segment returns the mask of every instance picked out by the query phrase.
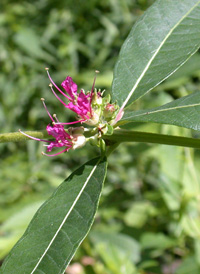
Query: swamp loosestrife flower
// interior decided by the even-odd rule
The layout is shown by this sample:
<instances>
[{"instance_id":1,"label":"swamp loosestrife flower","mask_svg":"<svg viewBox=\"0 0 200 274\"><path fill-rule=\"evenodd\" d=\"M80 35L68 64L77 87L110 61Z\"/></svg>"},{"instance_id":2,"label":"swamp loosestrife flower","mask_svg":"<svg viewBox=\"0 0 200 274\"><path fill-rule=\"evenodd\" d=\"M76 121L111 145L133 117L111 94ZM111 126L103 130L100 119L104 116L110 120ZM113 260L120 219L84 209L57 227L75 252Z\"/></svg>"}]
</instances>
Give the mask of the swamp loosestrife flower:
<instances>
[{"instance_id":1,"label":"swamp loosestrife flower","mask_svg":"<svg viewBox=\"0 0 200 274\"><path fill-rule=\"evenodd\" d=\"M116 103L111 104L110 101L111 99L109 95L102 97L104 91L98 90L98 91L94 88L96 77L96 75L94 79L93 85L91 91L86 92L82 89L78 94L78 89L77 84L73 82L72 78L68 75L66 78L61 84L61 85L65 92L60 89L55 83L52 79L47 68L46 68L48 76L50 80L50 85L51 90L57 99L67 108L71 110L77 114L77 120L73 122L63 123L58 120L55 114L52 116L49 112L47 108L43 98L41 98L43 104L52 122L52 125L47 125L46 129L48 134L54 139L52 140L46 140L33 137L25 133L20 130L21 133L30 138L38 141L42 141L47 144L43 145L47 147L47 152L51 152L53 148L59 148L64 147L64 149L54 154L48 154L43 152L42 154L49 156L55 156L67 151L70 149L75 149L81 147L86 144L86 139L84 135L84 127L80 127L70 128L67 130L64 129L64 125L69 125L79 123L85 123L90 126L96 127L91 131L95 134L89 138L92 144L98 145L102 142L99 140L103 134L112 134L115 121L119 108ZM57 91L63 95L69 102L65 103L57 94L54 89L54 86Z\"/></svg>"},{"instance_id":2,"label":"swamp loosestrife flower","mask_svg":"<svg viewBox=\"0 0 200 274\"><path fill-rule=\"evenodd\" d=\"M46 129L48 134L54 138L54 140L48 140L36 138L25 133L20 130L19 131L26 136L34 140L41 141L47 143L47 144L43 145L47 147L47 152L51 152L53 148L57 148L66 147L62 150L57 153L53 154L47 154L43 152L42 153L43 155L50 156L55 156L67 151L70 149L74 149L78 148L82 146L86 143L86 139L84 135L83 136L84 131L83 127L76 128L72 130L69 129L67 133L63 125L58 123L60 122L59 121L54 113L53 117L52 117L47 108L43 98L41 98L41 99L46 110L52 122L52 127L51 125L47 125Z\"/></svg>"},{"instance_id":3,"label":"swamp loosestrife flower","mask_svg":"<svg viewBox=\"0 0 200 274\"><path fill-rule=\"evenodd\" d=\"M79 94L77 91L78 89L76 82L75 84L70 76L68 76L61 84L61 85L66 92L66 93L61 90L55 83L52 79L49 73L48 69L46 69L47 71L48 76L51 82L50 87L53 93L60 102L67 108L71 110L77 114L77 121L70 123L61 123L64 124L69 124L83 122L87 123L90 125L95 125L99 122L97 116L92 107L92 100L94 93L94 88L96 77L95 75L95 77L93 85L91 91L86 93L82 88ZM53 88L53 86L66 98L69 100L69 103L67 104L57 95ZM96 73L98 73L97 70Z\"/></svg>"}]
</instances>

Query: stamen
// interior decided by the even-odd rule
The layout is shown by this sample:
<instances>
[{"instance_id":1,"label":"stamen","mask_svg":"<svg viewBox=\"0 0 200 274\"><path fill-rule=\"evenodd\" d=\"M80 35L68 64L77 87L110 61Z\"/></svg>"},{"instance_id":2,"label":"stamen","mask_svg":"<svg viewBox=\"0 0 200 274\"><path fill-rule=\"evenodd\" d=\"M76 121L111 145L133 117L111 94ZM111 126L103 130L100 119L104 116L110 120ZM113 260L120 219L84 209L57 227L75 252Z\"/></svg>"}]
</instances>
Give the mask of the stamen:
<instances>
[{"instance_id":1,"label":"stamen","mask_svg":"<svg viewBox=\"0 0 200 274\"><path fill-rule=\"evenodd\" d=\"M41 154L47 156L51 157L56 156L64 152L69 150L69 148L65 149L57 153L53 154L47 154L43 152L41 152Z\"/></svg>"},{"instance_id":2,"label":"stamen","mask_svg":"<svg viewBox=\"0 0 200 274\"><path fill-rule=\"evenodd\" d=\"M91 91L91 95L93 93L96 80L97 75L99 72L97 69L95 72L95 75L92 87Z\"/></svg>"},{"instance_id":3,"label":"stamen","mask_svg":"<svg viewBox=\"0 0 200 274\"><path fill-rule=\"evenodd\" d=\"M97 69L95 72L95 75L92 87L90 94L90 114L92 117L92 109L91 105L92 101L92 97L93 93L96 80L97 75L99 72Z\"/></svg>"},{"instance_id":4,"label":"stamen","mask_svg":"<svg viewBox=\"0 0 200 274\"><path fill-rule=\"evenodd\" d=\"M57 114L53 114L53 116L56 120L59 124L59 121L56 115Z\"/></svg>"},{"instance_id":5,"label":"stamen","mask_svg":"<svg viewBox=\"0 0 200 274\"><path fill-rule=\"evenodd\" d=\"M55 83L52 79L49 73L48 68L46 68L47 72L47 74L51 82L59 92L69 100L72 101L72 99L65 94Z\"/></svg>"},{"instance_id":6,"label":"stamen","mask_svg":"<svg viewBox=\"0 0 200 274\"><path fill-rule=\"evenodd\" d=\"M29 138L37 141L41 141L50 143L51 141L46 140L37 138L29 135L19 129L20 130L18 131L24 135Z\"/></svg>"},{"instance_id":7,"label":"stamen","mask_svg":"<svg viewBox=\"0 0 200 274\"><path fill-rule=\"evenodd\" d=\"M58 100L66 107L68 107L66 103L63 102L55 92L53 89L52 84L49 85L53 93Z\"/></svg>"},{"instance_id":8,"label":"stamen","mask_svg":"<svg viewBox=\"0 0 200 274\"><path fill-rule=\"evenodd\" d=\"M53 123L54 121L54 120L48 110L44 101L46 100L43 98L41 98L41 100L45 109L47 112L49 116L52 121Z\"/></svg>"}]
</instances>

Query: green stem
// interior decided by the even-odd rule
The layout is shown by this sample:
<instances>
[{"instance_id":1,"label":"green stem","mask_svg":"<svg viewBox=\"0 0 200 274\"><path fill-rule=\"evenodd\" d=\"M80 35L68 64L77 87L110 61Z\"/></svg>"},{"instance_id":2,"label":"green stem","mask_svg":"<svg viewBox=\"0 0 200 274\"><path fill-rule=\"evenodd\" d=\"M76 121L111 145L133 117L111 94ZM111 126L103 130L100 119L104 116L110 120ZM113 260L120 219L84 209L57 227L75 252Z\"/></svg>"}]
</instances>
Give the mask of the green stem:
<instances>
[{"instance_id":1,"label":"green stem","mask_svg":"<svg viewBox=\"0 0 200 274\"><path fill-rule=\"evenodd\" d=\"M152 143L170 145L188 147L196 148L200 148L200 139L196 139L192 138L177 136L159 134L142 132L136 131L131 131L119 129L115 129L113 135L107 135L103 136L103 139L112 147L116 142L116 146L123 142L137 142ZM10 133L0 134L0 143L9 142L16 142L30 140L30 139L19 132L13 132L15 133ZM26 131L25 133L37 138L45 139L49 138L49 136L45 129L44 131ZM90 137L91 136L91 132L86 132L86 137Z\"/></svg>"},{"instance_id":2,"label":"green stem","mask_svg":"<svg viewBox=\"0 0 200 274\"><path fill-rule=\"evenodd\" d=\"M22 134L23 133L18 132L14 132L12 133L8 133L0 134L0 143L9 142L13 142L26 141L31 139L27 137ZM36 138L45 139L43 138L47 139L49 136L46 130L42 131L25 131L25 133Z\"/></svg>"},{"instance_id":3,"label":"green stem","mask_svg":"<svg viewBox=\"0 0 200 274\"><path fill-rule=\"evenodd\" d=\"M131 131L119 129L118 129L114 131L113 135L106 135L102 138L109 141L114 141L118 143L125 142L137 142L152 143L170 145L187 147L196 148L200 148L200 139L196 139L192 138L177 136L159 134L142 132L136 131Z\"/></svg>"}]
</instances>

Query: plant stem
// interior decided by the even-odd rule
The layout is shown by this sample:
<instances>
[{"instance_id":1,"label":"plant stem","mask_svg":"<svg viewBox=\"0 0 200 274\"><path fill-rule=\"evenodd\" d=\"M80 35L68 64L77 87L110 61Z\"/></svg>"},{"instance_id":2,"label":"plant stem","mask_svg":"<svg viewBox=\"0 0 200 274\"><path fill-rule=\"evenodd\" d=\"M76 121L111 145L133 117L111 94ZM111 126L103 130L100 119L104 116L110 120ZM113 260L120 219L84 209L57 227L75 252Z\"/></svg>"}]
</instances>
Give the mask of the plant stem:
<instances>
[{"instance_id":1,"label":"plant stem","mask_svg":"<svg viewBox=\"0 0 200 274\"><path fill-rule=\"evenodd\" d=\"M31 139L27 137L22 134L23 133L18 132L14 132L12 133L8 133L0 134L0 143L11 142L13 142L26 141ZM45 139L43 138L48 138L49 136L46 130L42 131L26 131L25 133L31 136L38 138Z\"/></svg>"},{"instance_id":2,"label":"plant stem","mask_svg":"<svg viewBox=\"0 0 200 274\"><path fill-rule=\"evenodd\" d=\"M200 148L200 139L196 139L192 138L177 136L159 134L143 132L135 131L131 131L119 129L115 129L113 135L104 135L103 138L107 143L117 143L116 145L117 147L119 143L126 142L137 142L152 143L170 145L188 147L196 148ZM19 132L13 132L15 133L10 133L0 134L0 143L25 141L30 140L30 139ZM46 131L46 130L42 131L28 131L24 132L34 137L43 139L46 138L46 139L50 137ZM86 132L86 137L90 137L91 136L91 132Z\"/></svg>"},{"instance_id":3,"label":"plant stem","mask_svg":"<svg viewBox=\"0 0 200 274\"><path fill-rule=\"evenodd\" d=\"M118 143L125 142L137 142L152 143L170 145L187 147L196 148L200 148L200 139L196 139L192 138L177 136L168 135L151 133L135 131L131 131L119 129L118 129L114 131L113 135L106 135L103 137L105 140L114 141Z\"/></svg>"}]
</instances>

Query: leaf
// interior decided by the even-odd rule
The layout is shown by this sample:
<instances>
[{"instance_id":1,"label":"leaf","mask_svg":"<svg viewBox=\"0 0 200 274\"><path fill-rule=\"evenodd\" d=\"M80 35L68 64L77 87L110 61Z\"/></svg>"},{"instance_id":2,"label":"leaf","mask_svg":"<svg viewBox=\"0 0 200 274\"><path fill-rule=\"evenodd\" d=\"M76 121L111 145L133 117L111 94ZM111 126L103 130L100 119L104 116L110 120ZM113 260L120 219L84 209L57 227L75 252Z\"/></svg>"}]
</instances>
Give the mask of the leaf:
<instances>
[{"instance_id":1,"label":"leaf","mask_svg":"<svg viewBox=\"0 0 200 274\"><path fill-rule=\"evenodd\" d=\"M177 245L177 243L174 238L172 238L163 234L164 233L160 233L146 232L141 237L141 245L143 249L153 248L158 249L166 249Z\"/></svg>"},{"instance_id":2,"label":"leaf","mask_svg":"<svg viewBox=\"0 0 200 274\"><path fill-rule=\"evenodd\" d=\"M135 201L137 202L133 202L132 204L126 212L123 217L125 224L131 227L140 228L144 227L144 226L149 218L151 216L155 216L156 214L156 210L153 205L149 202L145 201Z\"/></svg>"},{"instance_id":3,"label":"leaf","mask_svg":"<svg viewBox=\"0 0 200 274\"><path fill-rule=\"evenodd\" d=\"M157 0L144 14L134 26L123 45L117 62L114 71L114 77L112 87L112 95L113 101L117 101L122 110L125 106L130 104L142 96L169 76L175 71L196 52L200 45L200 0Z\"/></svg>"},{"instance_id":4,"label":"leaf","mask_svg":"<svg viewBox=\"0 0 200 274\"><path fill-rule=\"evenodd\" d=\"M178 79L182 78L186 78L188 82L188 80L189 78L194 75L199 71L200 71L200 55L199 53L195 53L189 60L172 75L166 80L164 84L169 82L176 81Z\"/></svg>"},{"instance_id":5,"label":"leaf","mask_svg":"<svg viewBox=\"0 0 200 274\"><path fill-rule=\"evenodd\" d=\"M179 88L180 86L185 84L189 82L190 81L192 76L196 76L198 77L200 70L200 55L199 53L195 53L187 62L174 73L165 81L156 88L157 91L169 90Z\"/></svg>"},{"instance_id":6,"label":"leaf","mask_svg":"<svg viewBox=\"0 0 200 274\"><path fill-rule=\"evenodd\" d=\"M56 61L55 60L52 56L42 49L41 42L41 37L37 35L35 31L33 29L27 28L22 28L18 30L19 31L15 34L14 39L15 43L26 52L29 56L33 56L35 58L40 58L43 60L48 61L48 63L52 63Z\"/></svg>"},{"instance_id":7,"label":"leaf","mask_svg":"<svg viewBox=\"0 0 200 274\"><path fill-rule=\"evenodd\" d=\"M166 124L174 125L192 129L196 130L200 130L200 92L196 92L189 95L173 101L162 106L150 109L135 111L126 112L122 118L117 124L124 124L130 122L150 122Z\"/></svg>"},{"instance_id":8,"label":"leaf","mask_svg":"<svg viewBox=\"0 0 200 274\"><path fill-rule=\"evenodd\" d=\"M140 249L139 243L133 238L127 235L119 233L114 232L92 231L89 236L92 241L94 245L95 252L103 261L107 268L101 273L107 273L106 270L110 273L117 274L133 274L137 273L136 269L134 264L139 262L141 258Z\"/></svg>"},{"instance_id":9,"label":"leaf","mask_svg":"<svg viewBox=\"0 0 200 274\"><path fill-rule=\"evenodd\" d=\"M140 260L140 246L138 242L133 238L125 234L113 232L93 231L92 231L89 236L92 241L97 248L98 244L103 244L103 242L106 246L107 255L108 257L108 253L111 253L112 248L116 248L121 258L124 257L137 264Z\"/></svg>"},{"instance_id":10,"label":"leaf","mask_svg":"<svg viewBox=\"0 0 200 274\"><path fill-rule=\"evenodd\" d=\"M195 274L199 274L200 272L200 267L195 256L190 256L185 258L184 258L181 263L178 267L175 273L178 274L186 274L190 273Z\"/></svg>"},{"instance_id":11,"label":"leaf","mask_svg":"<svg viewBox=\"0 0 200 274\"><path fill-rule=\"evenodd\" d=\"M19 239L23 234L25 230L36 211L42 203L40 202L35 202L25 207L17 213L16 213L6 220L0 227L0 259L3 259L9 252L14 245Z\"/></svg>"},{"instance_id":12,"label":"leaf","mask_svg":"<svg viewBox=\"0 0 200 274\"><path fill-rule=\"evenodd\" d=\"M63 182L49 199L43 205L36 213L24 235L14 247L5 261L0 271L0 273L6 274L23 273L46 273L50 274L63 273L73 256L78 247L86 236L92 224L97 208L106 172L106 161L98 158L88 162L74 172Z\"/></svg>"}]
</instances>

